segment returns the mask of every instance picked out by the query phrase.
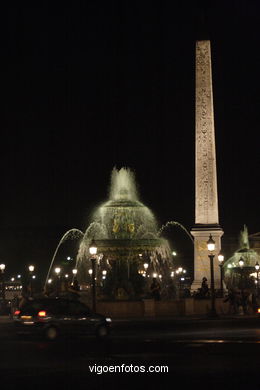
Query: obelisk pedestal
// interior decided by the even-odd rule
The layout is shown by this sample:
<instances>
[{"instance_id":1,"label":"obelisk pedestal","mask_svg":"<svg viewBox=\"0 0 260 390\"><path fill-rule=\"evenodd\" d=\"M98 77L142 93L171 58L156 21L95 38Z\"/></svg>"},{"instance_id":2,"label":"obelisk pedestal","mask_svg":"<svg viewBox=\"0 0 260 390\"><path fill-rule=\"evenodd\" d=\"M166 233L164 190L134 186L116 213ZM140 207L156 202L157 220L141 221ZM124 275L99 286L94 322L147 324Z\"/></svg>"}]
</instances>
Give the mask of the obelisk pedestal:
<instances>
[{"instance_id":1,"label":"obelisk pedestal","mask_svg":"<svg viewBox=\"0 0 260 390\"><path fill-rule=\"evenodd\" d=\"M216 288L220 288L220 270L217 257L221 249L221 238L223 231L219 225L218 206L217 178L214 121L213 98L211 64L211 56L210 41L196 41L196 109L195 113L196 119L196 135L195 140L196 144L195 157L195 225L191 232L194 238L194 280L192 286L193 291L201 286L202 278L205 276L210 284L210 261L208 256L207 243L211 233L216 245L214 261L214 279Z\"/></svg>"}]
</instances>

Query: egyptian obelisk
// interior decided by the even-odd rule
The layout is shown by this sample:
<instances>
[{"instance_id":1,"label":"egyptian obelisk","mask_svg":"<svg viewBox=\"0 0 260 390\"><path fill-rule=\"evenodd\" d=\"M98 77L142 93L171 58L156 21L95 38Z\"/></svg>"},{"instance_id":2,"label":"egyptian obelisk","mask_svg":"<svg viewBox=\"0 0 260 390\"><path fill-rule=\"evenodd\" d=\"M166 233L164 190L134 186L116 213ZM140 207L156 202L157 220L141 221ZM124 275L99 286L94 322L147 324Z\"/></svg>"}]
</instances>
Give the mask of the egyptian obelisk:
<instances>
[{"instance_id":1,"label":"egyptian obelisk","mask_svg":"<svg viewBox=\"0 0 260 390\"><path fill-rule=\"evenodd\" d=\"M210 263L208 255L207 243L211 233L216 245L214 263L214 273L215 287L219 289L220 283L220 271L218 263L218 257L221 247L221 238L223 231L219 225L218 204L217 177L215 136L214 121L213 96L212 79L211 54L211 49L209 40L196 41L196 79L195 108L195 120L196 124L195 129L196 134L195 137L196 146L195 153L195 225L191 231L194 238L194 280L192 286L192 290L199 288L203 277L207 277L210 286Z\"/></svg>"}]
</instances>

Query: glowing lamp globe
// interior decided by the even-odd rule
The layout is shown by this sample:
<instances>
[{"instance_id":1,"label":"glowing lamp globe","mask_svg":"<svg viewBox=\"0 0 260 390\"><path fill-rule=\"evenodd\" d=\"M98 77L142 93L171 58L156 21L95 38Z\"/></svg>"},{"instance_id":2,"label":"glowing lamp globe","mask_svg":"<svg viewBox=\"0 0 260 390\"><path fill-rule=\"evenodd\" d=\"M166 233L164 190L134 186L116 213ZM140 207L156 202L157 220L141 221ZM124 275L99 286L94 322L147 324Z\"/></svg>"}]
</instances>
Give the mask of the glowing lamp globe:
<instances>
[{"instance_id":1,"label":"glowing lamp globe","mask_svg":"<svg viewBox=\"0 0 260 390\"><path fill-rule=\"evenodd\" d=\"M208 242L207 240L207 245L208 251L213 252L215 249L215 241L213 239L211 233Z\"/></svg>"},{"instance_id":2,"label":"glowing lamp globe","mask_svg":"<svg viewBox=\"0 0 260 390\"><path fill-rule=\"evenodd\" d=\"M89 250L90 255L96 255L97 253L97 245L96 247L95 243L93 239L90 245Z\"/></svg>"},{"instance_id":3,"label":"glowing lamp globe","mask_svg":"<svg viewBox=\"0 0 260 390\"><path fill-rule=\"evenodd\" d=\"M220 264L222 264L224 260L224 256L221 254L218 255L218 260Z\"/></svg>"}]
</instances>

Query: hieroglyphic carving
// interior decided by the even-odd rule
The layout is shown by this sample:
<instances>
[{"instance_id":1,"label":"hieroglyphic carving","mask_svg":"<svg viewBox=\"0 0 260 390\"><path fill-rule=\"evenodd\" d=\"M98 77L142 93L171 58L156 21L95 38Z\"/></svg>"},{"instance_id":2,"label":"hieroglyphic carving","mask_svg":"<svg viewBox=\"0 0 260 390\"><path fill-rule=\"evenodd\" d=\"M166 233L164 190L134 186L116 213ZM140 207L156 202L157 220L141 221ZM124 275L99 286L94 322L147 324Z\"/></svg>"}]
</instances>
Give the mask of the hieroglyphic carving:
<instances>
[{"instance_id":1,"label":"hieroglyphic carving","mask_svg":"<svg viewBox=\"0 0 260 390\"><path fill-rule=\"evenodd\" d=\"M216 169L215 137L214 128L213 96L212 89L211 62L210 41L198 41L196 44L196 211L195 222L205 224L218 224L217 182Z\"/></svg>"}]
</instances>

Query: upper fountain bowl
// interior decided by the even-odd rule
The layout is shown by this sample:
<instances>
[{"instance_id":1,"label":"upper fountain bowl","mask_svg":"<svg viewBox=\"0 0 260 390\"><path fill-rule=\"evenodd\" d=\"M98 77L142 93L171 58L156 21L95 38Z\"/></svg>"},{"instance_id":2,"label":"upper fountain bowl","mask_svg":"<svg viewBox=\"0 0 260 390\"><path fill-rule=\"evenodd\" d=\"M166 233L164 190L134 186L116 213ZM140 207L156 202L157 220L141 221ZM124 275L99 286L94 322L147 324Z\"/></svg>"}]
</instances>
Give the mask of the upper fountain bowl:
<instances>
[{"instance_id":1,"label":"upper fountain bowl","mask_svg":"<svg viewBox=\"0 0 260 390\"><path fill-rule=\"evenodd\" d=\"M111 175L111 183L109 200L99 207L97 209L94 215L94 221L98 223L100 226L104 226L107 233L107 239L123 239L144 238L148 236L156 238L158 229L156 220L151 210L138 200L137 190L133 172L128 168L122 168L118 170L114 168Z\"/></svg>"}]
</instances>

